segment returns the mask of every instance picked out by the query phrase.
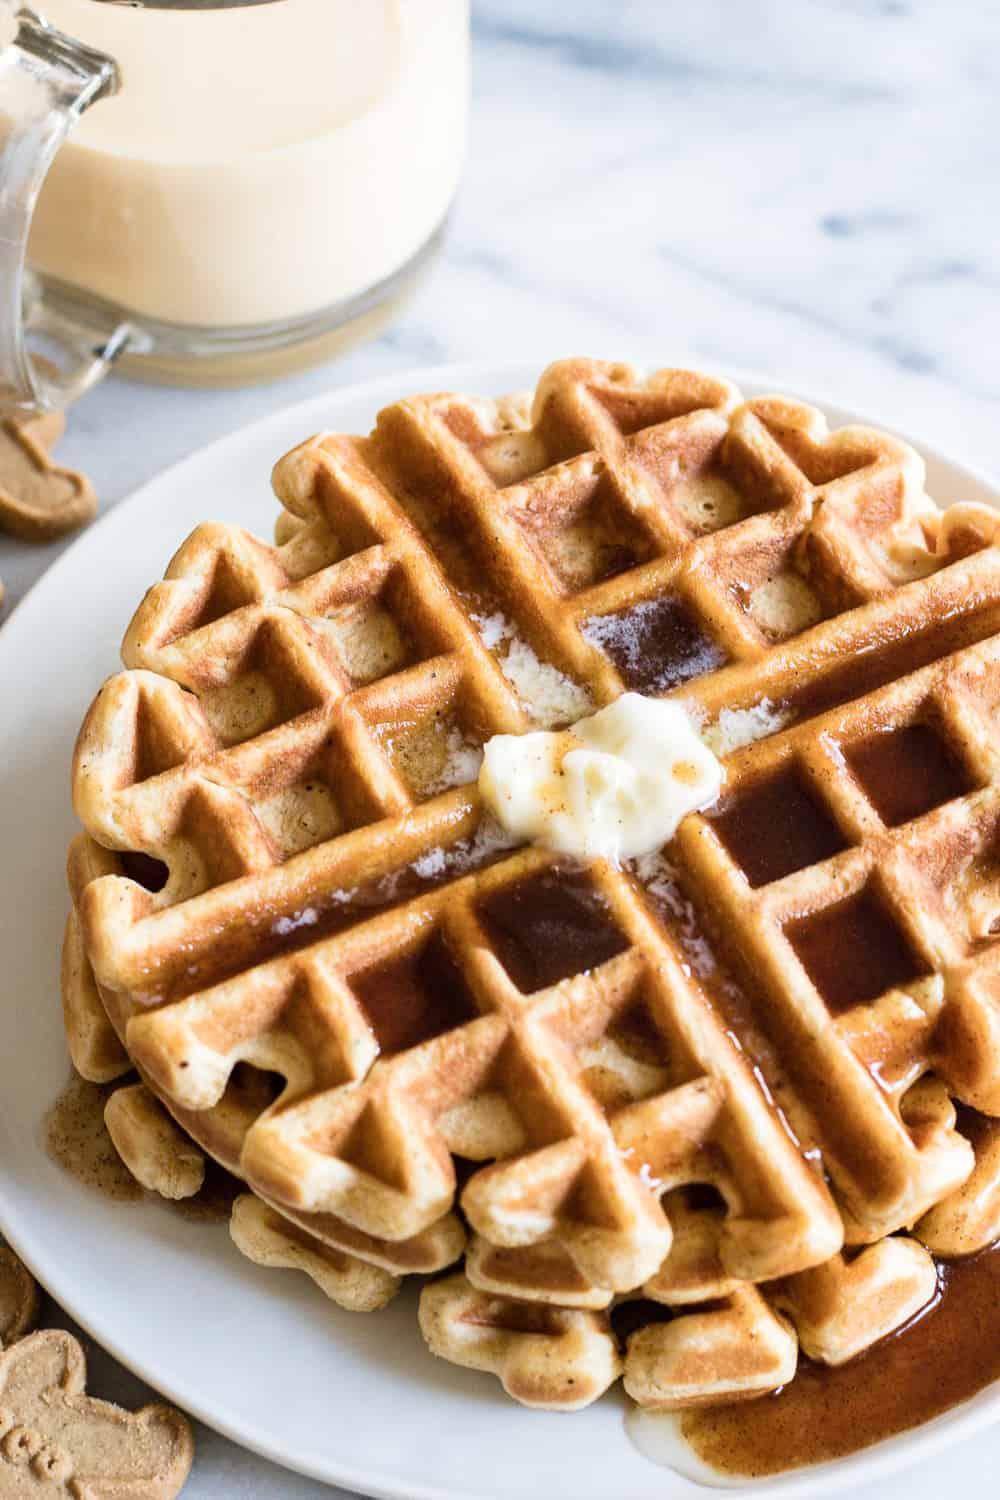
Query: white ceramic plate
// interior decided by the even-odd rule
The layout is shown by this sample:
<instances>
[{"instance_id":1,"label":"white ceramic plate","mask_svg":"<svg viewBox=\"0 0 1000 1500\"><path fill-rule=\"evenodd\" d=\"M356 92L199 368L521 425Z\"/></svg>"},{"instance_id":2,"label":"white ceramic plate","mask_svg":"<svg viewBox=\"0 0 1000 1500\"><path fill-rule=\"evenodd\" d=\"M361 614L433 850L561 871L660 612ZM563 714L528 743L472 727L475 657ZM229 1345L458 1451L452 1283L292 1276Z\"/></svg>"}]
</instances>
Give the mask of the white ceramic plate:
<instances>
[{"instance_id":1,"label":"white ceramic plate","mask_svg":"<svg viewBox=\"0 0 1000 1500\"><path fill-rule=\"evenodd\" d=\"M317 428L366 431L380 407L414 390L455 388L491 394L530 387L538 369L481 367L419 372L310 401L215 444L164 474L93 527L51 568L0 633L0 948L4 975L0 1006L0 1228L59 1302L104 1346L165 1395L235 1440L295 1469L370 1495L442 1500L496 1500L569 1494L576 1500L689 1500L700 1492L687 1480L642 1458L626 1436L621 1389L580 1415L530 1413L508 1401L493 1378L465 1372L430 1357L419 1338L412 1295L402 1295L386 1312L369 1317L340 1312L302 1277L255 1268L232 1247L224 1227L196 1225L152 1203L116 1205L80 1186L49 1159L40 1145L40 1121L68 1077L58 995L59 948L67 904L62 863L74 826L68 795L69 759L77 727L100 681L118 666L118 642L135 606L189 530L205 517L236 521L269 536L275 513L267 478L275 457ZM981 1434L951 1456L947 1479L970 1500L993 1493L989 1474L1000 1466L1000 1433L981 1432L1000 1415L1000 1391L993 1390L915 1433L861 1455L760 1488L783 1495L850 1489L956 1440ZM1000 505L999 491L942 456L928 454L931 490L940 500L977 499ZM944 1473L937 1464L906 1477L908 1500L938 1500ZM850 413L826 406L832 423L856 420ZM736 376L749 394L765 387Z\"/></svg>"}]
</instances>

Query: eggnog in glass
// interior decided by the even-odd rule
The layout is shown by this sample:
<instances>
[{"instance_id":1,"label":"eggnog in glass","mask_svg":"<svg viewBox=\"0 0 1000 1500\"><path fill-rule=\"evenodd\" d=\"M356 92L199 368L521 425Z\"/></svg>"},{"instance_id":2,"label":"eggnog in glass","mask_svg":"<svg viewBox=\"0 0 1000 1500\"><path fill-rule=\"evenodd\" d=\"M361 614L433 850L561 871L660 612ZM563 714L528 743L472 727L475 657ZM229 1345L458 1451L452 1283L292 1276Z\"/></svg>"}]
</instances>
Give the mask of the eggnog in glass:
<instances>
[{"instance_id":1,"label":"eggnog in glass","mask_svg":"<svg viewBox=\"0 0 1000 1500\"><path fill-rule=\"evenodd\" d=\"M18 39L0 52L0 116L6 115L8 157L19 147L22 173L35 134L37 180L26 212L25 300L39 304L33 320L58 342L61 324L92 340L114 328L125 358L146 372L196 380L250 378L314 358L370 321L397 295L431 251L444 223L461 171L467 98L468 0L273 0L263 3L136 8L100 0L42 0L38 15L15 5ZM70 102L74 48L113 69L83 104ZM58 150L44 133L40 99L64 118ZM36 89L33 120L24 79Z\"/></svg>"}]
</instances>

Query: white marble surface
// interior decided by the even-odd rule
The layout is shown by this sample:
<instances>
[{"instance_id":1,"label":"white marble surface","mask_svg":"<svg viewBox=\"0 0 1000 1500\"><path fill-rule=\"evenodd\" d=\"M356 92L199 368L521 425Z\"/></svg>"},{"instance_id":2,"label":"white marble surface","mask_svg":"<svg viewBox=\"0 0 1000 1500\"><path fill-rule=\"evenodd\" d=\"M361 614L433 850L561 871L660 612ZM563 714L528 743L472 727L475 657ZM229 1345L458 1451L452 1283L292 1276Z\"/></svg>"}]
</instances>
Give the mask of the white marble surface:
<instances>
[{"instance_id":1,"label":"white marble surface","mask_svg":"<svg viewBox=\"0 0 1000 1500\"><path fill-rule=\"evenodd\" d=\"M811 388L866 409L1000 473L1000 281L995 258L1000 229L1000 8L974 0L678 0L476 0L473 130L466 178L445 253L395 326L375 343L332 364L271 386L228 393L157 389L113 379L79 405L60 453L89 470L106 508L174 459L263 413L327 388L388 372L464 358L588 353L761 370L787 389ZM280 1472L202 1430L189 1500L301 1500L331 1491ZM2 540L0 558L10 608L59 551ZM135 1401L139 1383L98 1356L91 1385L99 1393ZM902 1479L879 1487L885 1500L905 1495ZM943 1490L951 1468L947 1457L939 1462Z\"/></svg>"}]
</instances>

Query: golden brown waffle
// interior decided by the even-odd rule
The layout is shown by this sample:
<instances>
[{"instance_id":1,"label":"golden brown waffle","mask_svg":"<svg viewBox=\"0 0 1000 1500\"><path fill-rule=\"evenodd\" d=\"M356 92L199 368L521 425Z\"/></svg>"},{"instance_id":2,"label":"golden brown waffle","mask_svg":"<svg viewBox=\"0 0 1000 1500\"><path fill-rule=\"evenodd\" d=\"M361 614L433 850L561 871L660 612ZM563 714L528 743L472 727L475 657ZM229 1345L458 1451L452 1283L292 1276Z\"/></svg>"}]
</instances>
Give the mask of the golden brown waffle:
<instances>
[{"instance_id":1,"label":"golden brown waffle","mask_svg":"<svg viewBox=\"0 0 1000 1500\"><path fill-rule=\"evenodd\" d=\"M230 1222L231 1238L242 1253L261 1266L298 1270L309 1276L327 1297L349 1311L374 1311L386 1306L398 1289L400 1280L381 1268L327 1246L293 1224L251 1194L246 1192L234 1201Z\"/></svg>"},{"instance_id":2,"label":"golden brown waffle","mask_svg":"<svg viewBox=\"0 0 1000 1500\"><path fill-rule=\"evenodd\" d=\"M507 1393L523 1404L551 1409L578 1410L597 1398L622 1374L622 1361L607 1319L593 1312L496 1298L474 1288L460 1272L429 1284L420 1300L420 1326L431 1351L451 1362L498 1375Z\"/></svg>"},{"instance_id":3,"label":"golden brown waffle","mask_svg":"<svg viewBox=\"0 0 1000 1500\"><path fill-rule=\"evenodd\" d=\"M112 1093L105 1106L104 1122L115 1149L130 1173L143 1188L169 1200L192 1198L202 1188L205 1175L205 1160L203 1155L189 1140L145 1086L140 1083L121 1087Z\"/></svg>"},{"instance_id":4,"label":"golden brown waffle","mask_svg":"<svg viewBox=\"0 0 1000 1500\"><path fill-rule=\"evenodd\" d=\"M553 1331L598 1329L614 1296L638 1294L672 1313L629 1338L625 1380L638 1399L661 1406L762 1390L787 1377L791 1333L752 1284L793 1278L775 1299L824 1358L858 1348L858 1327L836 1328L824 1301L833 1283L884 1328L927 1286L923 1251L839 1254L913 1225L946 1254L984 1244L1000 1218L994 917L1000 916L990 686L1000 624L1000 560L991 513L961 504L942 516L924 494L921 462L906 445L861 427L830 434L816 411L780 397L744 403L727 383L673 370L642 380L626 367L575 361L549 368L530 403L436 395L389 407L368 440L323 435L295 450L274 471L285 512L274 548L229 525L199 527L141 606L125 639L126 671L104 686L79 737L74 803L88 832L70 857L77 918L67 948L79 1052L102 1069L118 1055L93 1006L99 999L132 1060L181 1126L273 1207L330 1246L396 1274L451 1266L469 1237L465 1276L429 1294L424 1324L438 1353L510 1374L511 1340L547 1334L511 1326L510 1307L542 1302L577 1316ZM709 815L687 818L666 855L629 870L565 866L541 849L509 849L483 818L473 786L481 744L492 734L569 721L627 689L679 696L726 759L725 796ZM688 1340L710 1338L720 1357L700 1387L684 1361ZM558 1354L548 1354L551 1404L568 1404ZM750 1369L733 1355L753 1342L763 1358Z\"/></svg>"}]
</instances>

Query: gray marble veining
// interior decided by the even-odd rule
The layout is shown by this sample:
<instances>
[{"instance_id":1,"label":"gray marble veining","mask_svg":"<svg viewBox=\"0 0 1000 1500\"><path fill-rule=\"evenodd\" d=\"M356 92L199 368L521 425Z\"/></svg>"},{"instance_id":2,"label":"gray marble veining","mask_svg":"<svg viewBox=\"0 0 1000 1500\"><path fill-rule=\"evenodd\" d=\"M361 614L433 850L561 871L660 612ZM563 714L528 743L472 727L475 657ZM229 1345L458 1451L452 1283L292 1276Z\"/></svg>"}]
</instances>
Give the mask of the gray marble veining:
<instances>
[{"instance_id":1,"label":"gray marble veining","mask_svg":"<svg viewBox=\"0 0 1000 1500\"><path fill-rule=\"evenodd\" d=\"M443 361L585 353L758 371L786 389L811 389L867 410L996 473L1000 464L1000 7L975 0L811 0L475 0L472 133L466 176L444 254L394 326L374 343L320 369L264 387L229 392L168 390L112 379L79 406L60 454L89 470L105 507L201 444L290 402L360 379ZM331 1491L281 1472L202 1430L189 1500L302 1500ZM0 540L0 573L8 584L8 609L60 551L61 544L39 549ZM100 1394L136 1401L143 1388L105 1357L96 1356L91 1387ZM884 1500L903 1500L906 1477L879 1485ZM943 1488L950 1461L938 1460Z\"/></svg>"}]
</instances>

